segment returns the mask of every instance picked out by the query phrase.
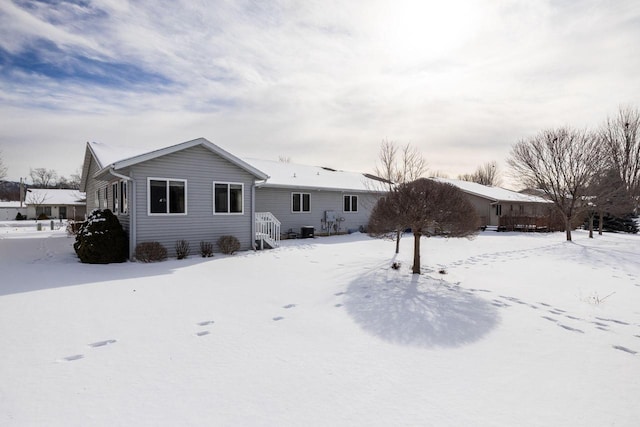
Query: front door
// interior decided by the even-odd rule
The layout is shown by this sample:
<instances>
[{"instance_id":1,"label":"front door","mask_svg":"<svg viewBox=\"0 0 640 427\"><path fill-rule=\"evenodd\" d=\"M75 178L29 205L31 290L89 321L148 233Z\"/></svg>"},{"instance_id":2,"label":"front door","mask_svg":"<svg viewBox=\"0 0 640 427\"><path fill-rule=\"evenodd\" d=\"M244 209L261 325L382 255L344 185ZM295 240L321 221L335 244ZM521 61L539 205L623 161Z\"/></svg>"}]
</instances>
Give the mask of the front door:
<instances>
[{"instance_id":1,"label":"front door","mask_svg":"<svg viewBox=\"0 0 640 427\"><path fill-rule=\"evenodd\" d=\"M65 206L60 206L59 209L59 218L62 219L67 219L67 207Z\"/></svg>"}]
</instances>

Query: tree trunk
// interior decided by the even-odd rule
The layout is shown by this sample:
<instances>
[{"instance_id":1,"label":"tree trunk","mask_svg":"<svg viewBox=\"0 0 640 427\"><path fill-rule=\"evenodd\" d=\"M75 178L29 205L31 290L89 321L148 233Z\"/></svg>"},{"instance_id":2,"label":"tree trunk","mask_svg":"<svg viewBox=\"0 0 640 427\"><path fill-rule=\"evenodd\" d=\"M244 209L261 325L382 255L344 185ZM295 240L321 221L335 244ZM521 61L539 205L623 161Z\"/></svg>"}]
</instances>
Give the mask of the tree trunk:
<instances>
[{"instance_id":1,"label":"tree trunk","mask_svg":"<svg viewBox=\"0 0 640 427\"><path fill-rule=\"evenodd\" d=\"M564 220L565 222L566 240L568 241L572 241L571 226L571 217L569 216L565 216Z\"/></svg>"},{"instance_id":2,"label":"tree trunk","mask_svg":"<svg viewBox=\"0 0 640 427\"><path fill-rule=\"evenodd\" d=\"M401 231L398 229L396 232L396 248L395 253L398 254L399 254L400 246L401 235Z\"/></svg>"},{"instance_id":3,"label":"tree trunk","mask_svg":"<svg viewBox=\"0 0 640 427\"><path fill-rule=\"evenodd\" d=\"M421 273L420 262L420 243L421 235L423 235L419 232L414 232L414 257L412 271L413 274L419 274Z\"/></svg>"},{"instance_id":4,"label":"tree trunk","mask_svg":"<svg viewBox=\"0 0 640 427\"><path fill-rule=\"evenodd\" d=\"M588 217L589 225L589 238L593 238L593 227L594 213L590 213Z\"/></svg>"},{"instance_id":5,"label":"tree trunk","mask_svg":"<svg viewBox=\"0 0 640 427\"><path fill-rule=\"evenodd\" d=\"M599 214L599 233L597 234L602 235L603 233L603 213L602 210Z\"/></svg>"}]
</instances>

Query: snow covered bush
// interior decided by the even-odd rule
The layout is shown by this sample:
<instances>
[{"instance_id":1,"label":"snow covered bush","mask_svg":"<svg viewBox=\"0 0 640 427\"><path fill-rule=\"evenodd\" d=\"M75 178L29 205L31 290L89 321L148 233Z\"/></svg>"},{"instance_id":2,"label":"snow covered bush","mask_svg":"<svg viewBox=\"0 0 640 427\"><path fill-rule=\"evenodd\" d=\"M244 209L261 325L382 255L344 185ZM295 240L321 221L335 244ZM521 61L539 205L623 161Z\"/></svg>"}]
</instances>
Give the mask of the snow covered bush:
<instances>
[{"instance_id":1,"label":"snow covered bush","mask_svg":"<svg viewBox=\"0 0 640 427\"><path fill-rule=\"evenodd\" d=\"M137 261L144 262L155 262L162 261L167 259L167 251L165 247L160 243L156 241L150 242L143 242L138 244L135 249L135 257Z\"/></svg>"},{"instance_id":2,"label":"snow covered bush","mask_svg":"<svg viewBox=\"0 0 640 427\"><path fill-rule=\"evenodd\" d=\"M102 210L96 209L90 213L86 222L84 222L78 231L74 245L75 252L83 263L98 264L102 264L122 262L126 261L128 257L128 238L117 217L108 209Z\"/></svg>"},{"instance_id":3,"label":"snow covered bush","mask_svg":"<svg viewBox=\"0 0 640 427\"><path fill-rule=\"evenodd\" d=\"M232 254L239 250L241 246L239 240L234 236L229 235L225 235L220 237L217 243L220 250L223 254Z\"/></svg>"},{"instance_id":4,"label":"snow covered bush","mask_svg":"<svg viewBox=\"0 0 640 427\"><path fill-rule=\"evenodd\" d=\"M184 240L179 240L178 242L177 240L175 247L176 255L177 259L184 259L188 257L190 253L190 245L188 241Z\"/></svg>"},{"instance_id":5,"label":"snow covered bush","mask_svg":"<svg viewBox=\"0 0 640 427\"><path fill-rule=\"evenodd\" d=\"M212 257L213 255L213 245L211 242L207 242L201 241L200 244L200 253L202 257Z\"/></svg>"}]
</instances>

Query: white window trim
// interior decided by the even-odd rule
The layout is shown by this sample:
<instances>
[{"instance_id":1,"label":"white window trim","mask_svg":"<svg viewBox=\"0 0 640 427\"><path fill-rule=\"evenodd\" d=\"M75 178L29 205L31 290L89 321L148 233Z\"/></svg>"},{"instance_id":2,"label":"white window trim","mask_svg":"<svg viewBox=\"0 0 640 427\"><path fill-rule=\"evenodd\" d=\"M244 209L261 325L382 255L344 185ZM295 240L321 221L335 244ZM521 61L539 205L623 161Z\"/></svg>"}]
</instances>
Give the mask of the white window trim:
<instances>
[{"instance_id":1,"label":"white window trim","mask_svg":"<svg viewBox=\"0 0 640 427\"><path fill-rule=\"evenodd\" d=\"M299 192L292 192L291 195L290 209L292 214L307 214L311 213L311 193ZM299 194L300 196L300 210L296 212L293 208L294 206L293 199L295 194ZM303 209L304 203L303 204L304 195L308 195L309 197L309 209L310 210L306 211Z\"/></svg>"},{"instance_id":2,"label":"white window trim","mask_svg":"<svg viewBox=\"0 0 640 427\"><path fill-rule=\"evenodd\" d=\"M119 200L119 183L120 182L116 181L111 183L112 202L110 207L114 215L119 215L120 211Z\"/></svg>"},{"instance_id":3,"label":"white window trim","mask_svg":"<svg viewBox=\"0 0 640 427\"><path fill-rule=\"evenodd\" d=\"M342 204L344 213L358 213L359 209L359 199L358 195L350 194L344 194ZM349 197L349 200L350 210L344 210L344 201L345 197ZM356 199L356 210L351 210L353 203L352 204L353 198L354 196Z\"/></svg>"},{"instance_id":4,"label":"white window trim","mask_svg":"<svg viewBox=\"0 0 640 427\"><path fill-rule=\"evenodd\" d=\"M244 209L245 205L244 201L245 195L244 188L244 184L240 182L213 181L212 190L213 199L212 203L213 215L244 215ZM215 205L216 201L215 194L215 190L216 184L227 185L227 206L230 210L231 203L230 202L230 185L240 185L242 194L242 208L241 212L216 212L216 207Z\"/></svg>"},{"instance_id":5,"label":"white window trim","mask_svg":"<svg viewBox=\"0 0 640 427\"><path fill-rule=\"evenodd\" d=\"M188 208L188 195L187 186L188 184L186 179L167 178L159 177L147 177L147 216L186 216ZM166 193L167 201L167 211L170 205L169 200L169 184L171 181L184 183L184 195L185 211L182 213L172 213L168 212L164 213L151 213L150 181L165 181L167 184L166 188L167 194Z\"/></svg>"}]
</instances>

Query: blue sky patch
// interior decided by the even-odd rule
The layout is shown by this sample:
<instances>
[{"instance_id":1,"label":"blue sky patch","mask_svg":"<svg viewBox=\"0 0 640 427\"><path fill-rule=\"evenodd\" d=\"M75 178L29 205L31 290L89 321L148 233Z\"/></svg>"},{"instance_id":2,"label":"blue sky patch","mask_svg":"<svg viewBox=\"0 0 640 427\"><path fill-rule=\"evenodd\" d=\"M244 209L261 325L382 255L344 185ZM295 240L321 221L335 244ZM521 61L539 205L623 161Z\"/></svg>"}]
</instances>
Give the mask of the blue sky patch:
<instances>
[{"instance_id":1,"label":"blue sky patch","mask_svg":"<svg viewBox=\"0 0 640 427\"><path fill-rule=\"evenodd\" d=\"M92 85L123 90L130 89L158 92L174 84L172 80L156 72L149 71L138 65L126 62L108 61L89 57L79 52L65 51L50 41L41 39L33 43L29 49L13 54L0 47L0 73L4 78L15 79L15 71L49 78L58 81Z\"/></svg>"}]
</instances>

